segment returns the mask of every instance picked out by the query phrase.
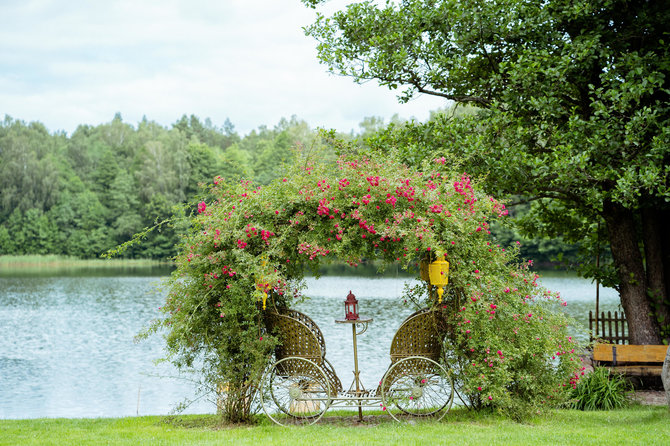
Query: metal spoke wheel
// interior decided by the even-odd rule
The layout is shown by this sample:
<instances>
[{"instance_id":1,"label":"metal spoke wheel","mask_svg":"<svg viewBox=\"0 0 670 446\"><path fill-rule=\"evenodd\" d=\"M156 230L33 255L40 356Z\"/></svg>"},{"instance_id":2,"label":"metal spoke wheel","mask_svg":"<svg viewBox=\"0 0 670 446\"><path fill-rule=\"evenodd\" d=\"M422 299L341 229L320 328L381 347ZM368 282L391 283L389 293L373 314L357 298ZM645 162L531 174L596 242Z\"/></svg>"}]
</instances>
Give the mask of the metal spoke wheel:
<instances>
[{"instance_id":1,"label":"metal spoke wheel","mask_svg":"<svg viewBox=\"0 0 670 446\"><path fill-rule=\"evenodd\" d=\"M318 365L310 360L298 357L287 357L273 364L265 373L261 380L260 396L263 409L267 416L276 423L282 425L290 425L313 424L321 418L330 405L332 400L329 382L326 375Z\"/></svg>"},{"instance_id":2,"label":"metal spoke wheel","mask_svg":"<svg viewBox=\"0 0 670 446\"><path fill-rule=\"evenodd\" d=\"M452 375L441 365L435 361L425 357L413 356L398 361L390 367L382 379L381 390L382 402L389 414L397 421L404 421L411 417L425 417L430 416L439 420L448 412L452 404L454 392Z\"/></svg>"}]
</instances>

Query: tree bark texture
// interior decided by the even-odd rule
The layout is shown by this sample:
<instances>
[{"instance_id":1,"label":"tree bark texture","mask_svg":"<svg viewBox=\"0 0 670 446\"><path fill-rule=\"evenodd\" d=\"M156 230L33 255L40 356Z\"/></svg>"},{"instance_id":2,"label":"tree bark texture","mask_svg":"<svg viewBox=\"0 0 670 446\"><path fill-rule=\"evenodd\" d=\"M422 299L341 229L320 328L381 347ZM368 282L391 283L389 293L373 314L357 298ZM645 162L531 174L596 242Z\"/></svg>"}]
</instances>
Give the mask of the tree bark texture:
<instances>
[{"instance_id":1,"label":"tree bark texture","mask_svg":"<svg viewBox=\"0 0 670 446\"><path fill-rule=\"evenodd\" d=\"M656 208L646 208L642 210L642 223L647 285L648 287L648 299L653 312L660 327L662 336L667 338L667 331L670 326L670 306L667 305L668 300L666 283L663 246L662 233L664 228L662 220L662 212Z\"/></svg>"},{"instance_id":2,"label":"tree bark texture","mask_svg":"<svg viewBox=\"0 0 670 446\"><path fill-rule=\"evenodd\" d=\"M614 264L618 271L620 278L620 293L621 301L628 323L630 344L660 344L661 340L659 334L658 325L652 315L652 310L647 298L647 283L643 259L639 245L634 216L631 211L616 203L606 202L603 207L603 216L606 222Z\"/></svg>"},{"instance_id":3,"label":"tree bark texture","mask_svg":"<svg viewBox=\"0 0 670 446\"><path fill-rule=\"evenodd\" d=\"M670 410L670 347L666 354L662 370L662 381L665 392L667 405L668 405L668 410Z\"/></svg>"},{"instance_id":4,"label":"tree bark texture","mask_svg":"<svg viewBox=\"0 0 670 446\"><path fill-rule=\"evenodd\" d=\"M660 216L660 236L661 242L662 258L664 273L666 296L665 304L670 314L670 295L667 294L670 292L670 231L667 229L670 228L670 210L667 206L659 212Z\"/></svg>"}]
</instances>

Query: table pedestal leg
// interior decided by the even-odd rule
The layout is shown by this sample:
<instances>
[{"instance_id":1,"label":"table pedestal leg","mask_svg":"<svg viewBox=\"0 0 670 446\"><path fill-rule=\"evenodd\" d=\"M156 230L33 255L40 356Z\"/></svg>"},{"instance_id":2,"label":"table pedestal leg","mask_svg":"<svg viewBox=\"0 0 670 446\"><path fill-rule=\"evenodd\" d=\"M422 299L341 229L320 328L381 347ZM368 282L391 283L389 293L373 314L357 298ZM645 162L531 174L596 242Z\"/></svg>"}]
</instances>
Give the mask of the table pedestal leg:
<instances>
[{"instance_id":1,"label":"table pedestal leg","mask_svg":"<svg viewBox=\"0 0 670 446\"><path fill-rule=\"evenodd\" d=\"M357 352L357 332L356 325L352 324L353 341L354 361L355 369L354 371L355 379L356 397L359 398L361 394L360 390L361 390L358 365ZM359 422L363 420L361 402L359 399L358 404Z\"/></svg>"}]
</instances>

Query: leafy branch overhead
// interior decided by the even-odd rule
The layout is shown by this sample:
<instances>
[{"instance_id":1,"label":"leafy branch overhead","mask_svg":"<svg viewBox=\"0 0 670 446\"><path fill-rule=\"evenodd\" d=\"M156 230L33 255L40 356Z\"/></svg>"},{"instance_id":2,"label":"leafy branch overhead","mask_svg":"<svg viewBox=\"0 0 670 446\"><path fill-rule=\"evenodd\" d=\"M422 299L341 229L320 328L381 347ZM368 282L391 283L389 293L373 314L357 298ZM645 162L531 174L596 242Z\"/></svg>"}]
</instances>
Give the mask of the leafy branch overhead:
<instances>
[{"instance_id":1,"label":"leafy branch overhead","mask_svg":"<svg viewBox=\"0 0 670 446\"><path fill-rule=\"evenodd\" d=\"M377 138L376 148L416 165L427 159L450 155L463 163L473 178L481 179L484 190L498 197L520 196L533 203L521 228L530 236L560 236L586 248L581 272L597 278L606 274L592 267L603 245L611 247L612 264L607 266L608 283L617 285L631 329L632 343L655 343L670 339L670 277L668 263L669 234L663 230L670 215L670 52L667 44L670 3L661 1L594 0L521 1L391 0L384 2L367 1L354 3L328 17L322 14L304 31L316 39L319 59L335 73L352 77L357 82L375 80L391 89L402 89L400 100L405 101L421 92L476 106L479 112L456 119L442 115L427 123L396 126ZM308 6L317 7L320 1L309 1ZM555 218L558 211L568 217Z\"/></svg>"}]
</instances>

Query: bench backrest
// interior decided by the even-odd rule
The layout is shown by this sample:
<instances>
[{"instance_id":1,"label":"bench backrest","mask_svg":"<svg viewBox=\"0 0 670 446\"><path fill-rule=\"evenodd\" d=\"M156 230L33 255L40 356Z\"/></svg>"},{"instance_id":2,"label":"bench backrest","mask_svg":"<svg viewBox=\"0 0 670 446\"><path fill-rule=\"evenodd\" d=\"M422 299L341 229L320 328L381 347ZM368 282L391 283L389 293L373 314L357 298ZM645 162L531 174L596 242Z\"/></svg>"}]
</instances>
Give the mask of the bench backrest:
<instances>
[{"instance_id":1,"label":"bench backrest","mask_svg":"<svg viewBox=\"0 0 670 446\"><path fill-rule=\"evenodd\" d=\"M597 361L636 363L656 363L664 361L668 348L666 345L647 345L605 344L595 344L593 354L593 359Z\"/></svg>"}]
</instances>

